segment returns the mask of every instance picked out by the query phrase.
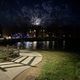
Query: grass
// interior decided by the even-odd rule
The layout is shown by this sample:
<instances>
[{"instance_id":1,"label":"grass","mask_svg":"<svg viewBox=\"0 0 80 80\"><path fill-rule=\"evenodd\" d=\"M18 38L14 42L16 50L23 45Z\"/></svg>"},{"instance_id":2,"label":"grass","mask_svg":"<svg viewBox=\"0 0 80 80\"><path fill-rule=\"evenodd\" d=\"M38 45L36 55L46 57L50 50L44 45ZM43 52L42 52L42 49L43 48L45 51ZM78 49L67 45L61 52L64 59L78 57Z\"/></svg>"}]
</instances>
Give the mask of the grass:
<instances>
[{"instance_id":1,"label":"grass","mask_svg":"<svg viewBox=\"0 0 80 80\"><path fill-rule=\"evenodd\" d=\"M80 80L80 55L78 54L65 52L53 51L55 52L45 51L39 51L43 56L43 58L42 65L43 63L40 76L35 80Z\"/></svg>"}]
</instances>

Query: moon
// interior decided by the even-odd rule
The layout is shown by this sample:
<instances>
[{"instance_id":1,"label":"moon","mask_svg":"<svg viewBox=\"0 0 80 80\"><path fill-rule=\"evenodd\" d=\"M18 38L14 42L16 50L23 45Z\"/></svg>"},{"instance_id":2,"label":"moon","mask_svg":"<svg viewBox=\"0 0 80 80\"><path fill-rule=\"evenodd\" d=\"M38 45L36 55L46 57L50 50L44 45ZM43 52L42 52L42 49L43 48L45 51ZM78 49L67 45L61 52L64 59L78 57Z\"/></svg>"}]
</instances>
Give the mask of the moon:
<instances>
[{"instance_id":1,"label":"moon","mask_svg":"<svg viewBox=\"0 0 80 80\"><path fill-rule=\"evenodd\" d=\"M34 25L40 25L41 23L41 19L40 18L34 17L33 19L32 17L31 23Z\"/></svg>"}]
</instances>

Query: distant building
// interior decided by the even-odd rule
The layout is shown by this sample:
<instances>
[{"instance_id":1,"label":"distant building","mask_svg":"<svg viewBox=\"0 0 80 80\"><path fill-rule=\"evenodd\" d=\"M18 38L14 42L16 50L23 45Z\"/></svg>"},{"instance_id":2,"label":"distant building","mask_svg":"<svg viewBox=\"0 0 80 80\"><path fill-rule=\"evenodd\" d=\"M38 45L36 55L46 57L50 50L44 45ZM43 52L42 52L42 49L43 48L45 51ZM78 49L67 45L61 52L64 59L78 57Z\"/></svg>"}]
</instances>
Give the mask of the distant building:
<instances>
[{"instance_id":1,"label":"distant building","mask_svg":"<svg viewBox=\"0 0 80 80\"><path fill-rule=\"evenodd\" d=\"M12 45L16 43L23 42L26 48L30 48L28 47L35 49L35 47L39 49L54 49L52 50L57 49L64 49L71 48L69 49L73 48L71 49L75 48L73 47L79 45L79 42L76 41L80 40L80 36L79 36L80 34L79 29L80 31L80 27L63 26L61 27L53 25L44 27L42 26L40 26L36 25L38 26L34 26L20 27L14 27L10 28L12 27L5 28L1 28L0 31L0 38L4 38L8 40L7 41L5 44L13 43L12 44ZM1 41L0 45L2 43Z\"/></svg>"}]
</instances>

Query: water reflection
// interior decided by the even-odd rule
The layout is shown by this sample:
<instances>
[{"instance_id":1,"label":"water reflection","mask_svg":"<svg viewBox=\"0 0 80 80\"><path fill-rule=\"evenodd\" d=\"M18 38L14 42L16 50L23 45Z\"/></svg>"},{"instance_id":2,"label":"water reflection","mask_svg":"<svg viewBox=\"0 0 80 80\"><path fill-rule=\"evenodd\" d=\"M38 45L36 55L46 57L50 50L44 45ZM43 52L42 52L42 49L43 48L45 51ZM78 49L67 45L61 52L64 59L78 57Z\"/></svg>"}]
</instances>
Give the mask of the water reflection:
<instances>
[{"instance_id":1,"label":"water reflection","mask_svg":"<svg viewBox=\"0 0 80 80\"><path fill-rule=\"evenodd\" d=\"M20 46L23 46L27 49L34 49L32 50L39 49L65 49L66 45L66 41L64 39L63 41L59 42L61 41L35 41L31 42L29 41L25 42L21 43L23 42L18 42L17 45L18 49Z\"/></svg>"},{"instance_id":2,"label":"water reflection","mask_svg":"<svg viewBox=\"0 0 80 80\"><path fill-rule=\"evenodd\" d=\"M63 40L63 49L65 49L66 42L67 41Z\"/></svg>"}]
</instances>

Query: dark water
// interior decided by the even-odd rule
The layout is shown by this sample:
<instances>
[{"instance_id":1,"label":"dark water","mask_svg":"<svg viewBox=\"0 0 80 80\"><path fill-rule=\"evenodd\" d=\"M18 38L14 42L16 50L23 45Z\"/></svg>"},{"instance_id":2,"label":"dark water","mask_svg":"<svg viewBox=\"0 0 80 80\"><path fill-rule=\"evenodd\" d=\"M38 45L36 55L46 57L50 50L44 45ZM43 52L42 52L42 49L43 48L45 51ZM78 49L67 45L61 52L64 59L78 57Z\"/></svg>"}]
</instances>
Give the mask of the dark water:
<instances>
[{"instance_id":1,"label":"dark water","mask_svg":"<svg viewBox=\"0 0 80 80\"><path fill-rule=\"evenodd\" d=\"M25 47L26 45L26 48L32 49L36 49L49 50L49 49L52 50L65 50L78 51L80 50L80 41L76 40L58 40L54 41L36 41L28 42L30 41L26 42Z\"/></svg>"},{"instance_id":2,"label":"dark water","mask_svg":"<svg viewBox=\"0 0 80 80\"><path fill-rule=\"evenodd\" d=\"M11 40L5 41L7 40L1 41L0 40L0 45L4 45L4 46L8 45L13 46L13 45L17 47L18 46L23 46L25 48L32 49L36 49L49 50L67 50L76 51L80 51L80 40L78 39L73 40L75 39L66 39L62 40L58 39L57 40L45 41L23 41Z\"/></svg>"}]
</instances>

